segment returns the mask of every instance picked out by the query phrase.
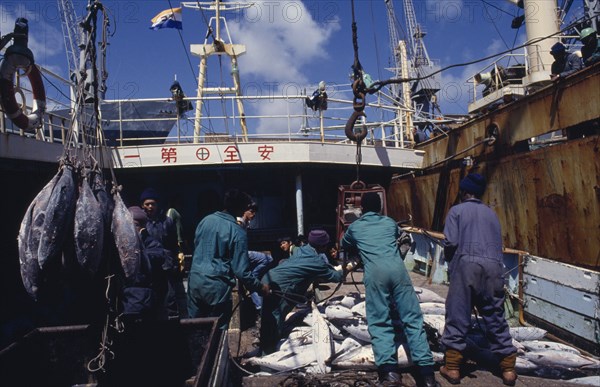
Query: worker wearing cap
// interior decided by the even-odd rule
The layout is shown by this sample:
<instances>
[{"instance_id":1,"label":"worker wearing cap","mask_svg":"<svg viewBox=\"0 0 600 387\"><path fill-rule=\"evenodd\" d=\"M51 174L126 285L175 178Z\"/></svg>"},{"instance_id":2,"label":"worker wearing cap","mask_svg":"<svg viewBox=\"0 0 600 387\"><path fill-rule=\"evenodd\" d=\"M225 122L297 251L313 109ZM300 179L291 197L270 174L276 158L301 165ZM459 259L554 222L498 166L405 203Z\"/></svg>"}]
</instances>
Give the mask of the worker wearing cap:
<instances>
[{"instance_id":1,"label":"worker wearing cap","mask_svg":"<svg viewBox=\"0 0 600 387\"><path fill-rule=\"evenodd\" d=\"M483 320L491 351L498 359L502 373L502 380L505 385L514 385L517 378L515 371L516 353L504 314L504 273L501 226L496 213L481 201L486 185L486 179L478 174L469 174L459 184L462 203L452 207L446 217L444 231L444 248L445 260L449 263L448 270L450 283L446 301L446 316L442 342L446 349L445 358L445 366L441 367L440 374L453 384L460 384L460 367L467 344L465 340L467 333L471 326L471 313L474 305Z\"/></svg>"},{"instance_id":2,"label":"worker wearing cap","mask_svg":"<svg viewBox=\"0 0 600 387\"><path fill-rule=\"evenodd\" d=\"M268 294L268 286L261 284L259 280L252 275L249 265L247 234L236 222L236 217L242 216L251 200L249 195L234 188L225 194L224 205L224 210L216 212L205 217L198 225L195 232L195 245L189 277L188 296L188 312L190 318L205 317L219 317L219 329L227 329L232 313L232 290L236 284L236 278L240 280L244 287L250 291L257 291L264 295Z\"/></svg>"},{"instance_id":3,"label":"worker wearing cap","mask_svg":"<svg viewBox=\"0 0 600 387\"><path fill-rule=\"evenodd\" d=\"M557 81L583 68L583 63L581 57L573 53L566 52L566 47L562 43L558 42L552 46L550 53L555 59L551 66L551 73L550 77L552 81Z\"/></svg>"},{"instance_id":4,"label":"worker wearing cap","mask_svg":"<svg viewBox=\"0 0 600 387\"><path fill-rule=\"evenodd\" d=\"M580 33L580 40L583 45L581 49L582 57L585 66L589 66L599 61L600 61L600 40L597 36L597 31L593 28L589 27L583 29Z\"/></svg>"},{"instance_id":5,"label":"worker wearing cap","mask_svg":"<svg viewBox=\"0 0 600 387\"><path fill-rule=\"evenodd\" d=\"M173 220L167 216L162 206L161 195L154 188L147 188L140 194L140 203L147 216L146 229L149 235L163 247L164 251L164 260L160 265L166 278L166 290L160 294L163 303L169 319L176 319L180 317L179 307L177 303L177 296L183 291L183 285L177 274L178 266L176 260L178 250L176 229Z\"/></svg>"},{"instance_id":6,"label":"worker wearing cap","mask_svg":"<svg viewBox=\"0 0 600 387\"><path fill-rule=\"evenodd\" d=\"M289 259L267 272L262 279L263 284L268 284L271 290L271 294L263 300L260 334L261 348L264 354L275 352L277 342L283 335L285 318L295 305L304 301L304 295L311 283L317 280L323 282L341 282L343 275L341 271L337 271L320 256L326 251L330 238L325 230L314 230L309 233L307 245L295 248L294 253Z\"/></svg>"},{"instance_id":7,"label":"worker wearing cap","mask_svg":"<svg viewBox=\"0 0 600 387\"><path fill-rule=\"evenodd\" d=\"M390 312L393 304L399 313L407 340L411 359L417 367L412 374L419 386L433 387L438 385L434 375L434 362L423 325L423 319L418 299L403 261L397 243L400 233L396 222L389 217L380 214L382 204L380 195L374 191L361 195L362 216L348 227L341 241L342 247L347 248L357 247L364 267L364 280L366 296L366 308L368 327L380 381L384 384L401 384L395 340L395 333Z\"/></svg>"}]
</instances>

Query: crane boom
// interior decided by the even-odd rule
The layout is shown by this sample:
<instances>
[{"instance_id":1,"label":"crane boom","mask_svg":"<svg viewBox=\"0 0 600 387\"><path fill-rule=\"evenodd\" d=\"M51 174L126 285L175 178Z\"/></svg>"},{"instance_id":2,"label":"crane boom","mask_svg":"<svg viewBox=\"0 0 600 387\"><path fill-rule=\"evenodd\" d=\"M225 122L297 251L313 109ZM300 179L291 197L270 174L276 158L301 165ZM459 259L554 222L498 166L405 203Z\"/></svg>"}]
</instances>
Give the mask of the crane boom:
<instances>
[{"instance_id":1,"label":"crane boom","mask_svg":"<svg viewBox=\"0 0 600 387\"><path fill-rule=\"evenodd\" d=\"M429 76L439 68L430 59L423 40L426 34L423 28L417 21L414 6L412 0L403 0L403 7L406 31L406 58L401 57L399 48L400 36L398 32L397 23L392 0L385 0L388 16L388 26L390 34L390 42L395 62L395 69L399 72L403 67L408 69L408 74L402 77L420 78L410 84L410 101L405 101L406 105L410 105L415 109L417 121L419 115L427 121L433 118L434 112L437 107L436 94L439 89L439 80L435 75Z\"/></svg>"},{"instance_id":2,"label":"crane boom","mask_svg":"<svg viewBox=\"0 0 600 387\"><path fill-rule=\"evenodd\" d=\"M390 51L393 61L391 70L396 78L402 77L401 70L401 64L403 60L400 55L399 49L399 45L401 38L397 25L393 2L389 0L386 0L387 15L388 23L388 32L390 47ZM398 96L400 93L401 84L392 84L391 87L394 96Z\"/></svg>"},{"instance_id":3,"label":"crane boom","mask_svg":"<svg viewBox=\"0 0 600 387\"><path fill-rule=\"evenodd\" d=\"M409 54L415 68L418 73L421 66L428 66L430 62L427 51L423 42L423 38L426 34L421 25L417 22L414 7L412 0L403 0L405 16L408 29L409 50Z\"/></svg>"}]
</instances>

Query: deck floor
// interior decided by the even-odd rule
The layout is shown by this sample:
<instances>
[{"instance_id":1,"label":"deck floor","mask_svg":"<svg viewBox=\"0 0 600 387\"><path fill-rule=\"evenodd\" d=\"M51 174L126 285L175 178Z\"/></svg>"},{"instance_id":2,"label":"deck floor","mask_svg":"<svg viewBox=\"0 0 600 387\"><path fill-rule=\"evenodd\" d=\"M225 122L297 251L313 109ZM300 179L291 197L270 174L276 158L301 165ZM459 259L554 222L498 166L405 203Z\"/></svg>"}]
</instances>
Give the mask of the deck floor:
<instances>
[{"instance_id":1,"label":"deck floor","mask_svg":"<svg viewBox=\"0 0 600 387\"><path fill-rule=\"evenodd\" d=\"M337 371L322 375L289 373L270 376L243 376L242 381L242 387L256 387L281 385L286 386L335 386L339 387L346 386L377 386L377 372ZM503 386L501 379L490 372L473 366L472 371L463 377L460 386L482 387ZM578 384L569 383L563 380L558 380L528 376L520 376L515 386L545 387L578 386ZM448 289L446 285L435 284L429 283L429 279L423 275L415 272L410 272L411 278L414 286L425 288L433 291L446 299ZM252 327L241 332L240 354L254 350L258 341L258 333L256 327ZM346 283L337 291L336 296L359 291L364 293L364 287L362 283L362 272L353 273L353 279L356 283ZM406 372L403 376L403 384L410 387L415 386L414 379ZM436 378L443 387L453 386L436 372ZM336 286L332 286L322 290L322 297L330 296ZM348 275L347 280L352 280Z\"/></svg>"}]
</instances>

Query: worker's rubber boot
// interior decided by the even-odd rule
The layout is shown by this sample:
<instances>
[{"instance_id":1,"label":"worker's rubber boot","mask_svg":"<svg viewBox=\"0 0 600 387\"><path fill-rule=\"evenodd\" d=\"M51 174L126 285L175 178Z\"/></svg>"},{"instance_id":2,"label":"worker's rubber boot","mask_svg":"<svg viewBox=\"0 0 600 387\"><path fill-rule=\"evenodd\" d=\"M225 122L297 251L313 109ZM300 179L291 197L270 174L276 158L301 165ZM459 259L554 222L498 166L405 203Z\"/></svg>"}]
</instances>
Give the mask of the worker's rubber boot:
<instances>
[{"instance_id":1,"label":"worker's rubber boot","mask_svg":"<svg viewBox=\"0 0 600 387\"><path fill-rule=\"evenodd\" d=\"M379 382L378 386L402 386L402 376L397 366L391 365L384 365L380 366L378 370Z\"/></svg>"},{"instance_id":2,"label":"worker's rubber boot","mask_svg":"<svg viewBox=\"0 0 600 387\"><path fill-rule=\"evenodd\" d=\"M502 376L503 384L509 386L514 386L516 382L517 376L515 369L517 355L518 354L514 353L510 355L503 358L500 363L500 368L502 372Z\"/></svg>"},{"instance_id":3,"label":"worker's rubber boot","mask_svg":"<svg viewBox=\"0 0 600 387\"><path fill-rule=\"evenodd\" d=\"M452 384L460 384L460 368L463 358L462 354L458 350L448 349L445 354L445 365L440 368L440 373L446 380Z\"/></svg>"},{"instance_id":4,"label":"worker's rubber boot","mask_svg":"<svg viewBox=\"0 0 600 387\"><path fill-rule=\"evenodd\" d=\"M440 387L440 384L436 380L433 366L423 366L419 367L415 367L411 370L411 374L415 381L417 387Z\"/></svg>"}]
</instances>

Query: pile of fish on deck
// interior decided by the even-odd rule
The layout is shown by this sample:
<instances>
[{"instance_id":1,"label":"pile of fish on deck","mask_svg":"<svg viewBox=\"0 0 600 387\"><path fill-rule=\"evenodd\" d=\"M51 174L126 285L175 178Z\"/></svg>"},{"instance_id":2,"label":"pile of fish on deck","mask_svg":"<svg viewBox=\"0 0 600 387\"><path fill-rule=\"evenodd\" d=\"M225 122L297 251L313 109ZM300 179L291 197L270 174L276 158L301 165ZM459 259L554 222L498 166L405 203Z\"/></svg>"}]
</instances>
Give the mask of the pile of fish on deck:
<instances>
[{"instance_id":1,"label":"pile of fish on deck","mask_svg":"<svg viewBox=\"0 0 600 387\"><path fill-rule=\"evenodd\" d=\"M243 363L260 367L263 372L259 374L297 371L314 374L334 372L338 370L376 370L370 336L367 326L364 294L352 293L351 294L330 299L317 305L313 302L311 308L301 308L288 316L286 321L291 330L288 337L279 343L279 351L262 357L253 357L248 359ZM557 342L544 340L547 331L534 327L510 327L514 345L518 349L517 370L520 374L527 374L550 378L579 377L570 381L586 384L600 385L600 376L584 376L600 372L600 361L583 355L576 348ZM443 360L439 340L443 332L445 323L445 300L431 290L415 287L419 299L429 343L436 363L442 364ZM479 364L494 364L494 360L483 330L483 324L473 315L473 326L468 336L467 356L473 359L477 359ZM413 365L401 333L396 343L399 367L408 367ZM401 323L395 321L396 329L401 332Z\"/></svg>"},{"instance_id":2,"label":"pile of fish on deck","mask_svg":"<svg viewBox=\"0 0 600 387\"><path fill-rule=\"evenodd\" d=\"M110 195L100 169L77 166L70 162L63 162L58 172L37 195L29 206L22 221L18 236L19 259L22 278L25 288L31 297L37 300L50 283L65 279L61 277L62 268L77 265L92 278L98 270L105 256L105 241L109 241L111 232L118 250L122 269L126 278L132 278L138 271L140 259L140 246L133 219L116 188Z\"/></svg>"}]
</instances>

